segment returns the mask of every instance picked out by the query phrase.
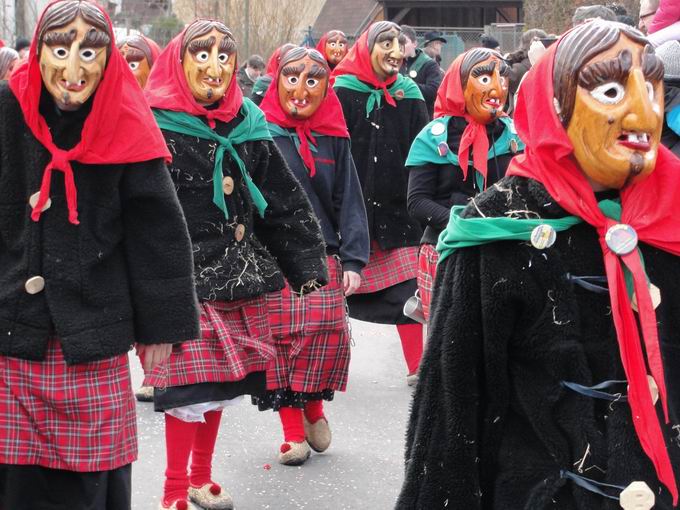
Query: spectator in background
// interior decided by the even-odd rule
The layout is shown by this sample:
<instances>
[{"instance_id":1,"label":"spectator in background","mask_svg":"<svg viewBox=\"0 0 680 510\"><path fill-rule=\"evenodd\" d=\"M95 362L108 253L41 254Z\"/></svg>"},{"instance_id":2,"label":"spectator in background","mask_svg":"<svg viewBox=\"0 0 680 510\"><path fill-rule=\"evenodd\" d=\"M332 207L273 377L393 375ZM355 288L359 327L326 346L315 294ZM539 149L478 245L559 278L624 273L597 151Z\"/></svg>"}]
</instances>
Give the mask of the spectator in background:
<instances>
[{"instance_id":1,"label":"spectator in background","mask_svg":"<svg viewBox=\"0 0 680 510\"><path fill-rule=\"evenodd\" d=\"M531 63L529 59L528 53L532 43L548 37L547 33L540 29L533 29L525 31L520 40L520 45L515 52L508 54L506 57L511 68L509 76L509 93L512 98L515 94L523 77L531 67ZM509 100L508 102L511 106L514 102Z\"/></svg>"},{"instance_id":2,"label":"spectator in background","mask_svg":"<svg viewBox=\"0 0 680 510\"><path fill-rule=\"evenodd\" d=\"M30 40L24 37L20 37L16 39L15 49L19 55L20 61L28 57L30 46Z\"/></svg>"},{"instance_id":3,"label":"spectator in background","mask_svg":"<svg viewBox=\"0 0 680 510\"><path fill-rule=\"evenodd\" d=\"M437 31L429 31L424 36L424 40L423 51L431 58L436 61L438 65L441 65L441 57L442 45L447 43L441 32Z\"/></svg>"},{"instance_id":4,"label":"spectator in background","mask_svg":"<svg viewBox=\"0 0 680 510\"><path fill-rule=\"evenodd\" d=\"M617 21L624 24L628 25L632 27L637 27L637 25L635 21L631 16L627 15L617 15Z\"/></svg>"},{"instance_id":5,"label":"spectator in background","mask_svg":"<svg viewBox=\"0 0 680 510\"><path fill-rule=\"evenodd\" d=\"M416 33L414 29L407 25L401 25L402 32L406 37L406 41L404 53L404 62L400 70L401 74L408 76L417 84L425 100L428 110L429 118L432 119L437 91L443 79L443 73L437 62L431 58L422 50L417 47L418 43Z\"/></svg>"},{"instance_id":6,"label":"spectator in background","mask_svg":"<svg viewBox=\"0 0 680 510\"><path fill-rule=\"evenodd\" d=\"M14 49L7 47L2 47L0 50L0 80L8 80L15 66L19 59L19 55Z\"/></svg>"},{"instance_id":7,"label":"spectator in background","mask_svg":"<svg viewBox=\"0 0 680 510\"><path fill-rule=\"evenodd\" d=\"M628 16L629 14L627 10L623 5L616 3L609 3L605 4L605 8L606 7L612 11L617 17L620 16Z\"/></svg>"},{"instance_id":8,"label":"spectator in background","mask_svg":"<svg viewBox=\"0 0 680 510\"><path fill-rule=\"evenodd\" d=\"M589 20L598 18L607 21L617 21L616 14L609 8L602 5L593 5L591 6L581 6L576 9L572 19L572 25L575 27Z\"/></svg>"},{"instance_id":9,"label":"spectator in background","mask_svg":"<svg viewBox=\"0 0 680 510\"><path fill-rule=\"evenodd\" d=\"M265 63L262 57L258 55L252 55L238 71L237 78L238 85L243 93L244 97L251 97L253 85L264 71L265 67Z\"/></svg>"},{"instance_id":10,"label":"spectator in background","mask_svg":"<svg viewBox=\"0 0 680 510\"><path fill-rule=\"evenodd\" d=\"M638 27L643 33L648 34L649 29L652 23L657 10L659 6L659 0L640 0L639 21Z\"/></svg>"},{"instance_id":11,"label":"spectator in background","mask_svg":"<svg viewBox=\"0 0 680 510\"><path fill-rule=\"evenodd\" d=\"M666 42L656 50L656 54L662 61L664 65L665 119L662 134L661 143L667 147L676 155L680 157L680 42L676 40Z\"/></svg>"},{"instance_id":12,"label":"spectator in background","mask_svg":"<svg viewBox=\"0 0 680 510\"><path fill-rule=\"evenodd\" d=\"M656 48L667 41L680 40L680 1L676 0L661 0L658 5L653 17L649 16L652 21L648 28L648 38Z\"/></svg>"},{"instance_id":13,"label":"spectator in background","mask_svg":"<svg viewBox=\"0 0 680 510\"><path fill-rule=\"evenodd\" d=\"M500 52L500 44L494 37L484 34L480 38L480 43L482 47L494 50Z\"/></svg>"}]
</instances>

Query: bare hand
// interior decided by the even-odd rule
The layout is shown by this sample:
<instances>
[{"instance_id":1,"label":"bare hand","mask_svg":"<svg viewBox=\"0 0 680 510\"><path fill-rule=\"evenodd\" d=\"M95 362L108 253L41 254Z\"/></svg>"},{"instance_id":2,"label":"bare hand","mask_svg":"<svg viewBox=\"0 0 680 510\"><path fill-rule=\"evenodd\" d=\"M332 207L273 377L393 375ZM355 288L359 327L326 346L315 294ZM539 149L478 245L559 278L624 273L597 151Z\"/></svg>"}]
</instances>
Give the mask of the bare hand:
<instances>
[{"instance_id":1,"label":"bare hand","mask_svg":"<svg viewBox=\"0 0 680 510\"><path fill-rule=\"evenodd\" d=\"M345 296L349 296L356 292L356 290L360 287L361 283L361 277L358 273L351 271L345 271L343 274L343 282L344 292Z\"/></svg>"},{"instance_id":2,"label":"bare hand","mask_svg":"<svg viewBox=\"0 0 680 510\"><path fill-rule=\"evenodd\" d=\"M156 344L150 345L137 343L135 346L136 352L139 357L144 369L144 371L148 373L154 370L155 367L165 361L170 357L172 350L172 344L168 343L164 344Z\"/></svg>"}]
</instances>

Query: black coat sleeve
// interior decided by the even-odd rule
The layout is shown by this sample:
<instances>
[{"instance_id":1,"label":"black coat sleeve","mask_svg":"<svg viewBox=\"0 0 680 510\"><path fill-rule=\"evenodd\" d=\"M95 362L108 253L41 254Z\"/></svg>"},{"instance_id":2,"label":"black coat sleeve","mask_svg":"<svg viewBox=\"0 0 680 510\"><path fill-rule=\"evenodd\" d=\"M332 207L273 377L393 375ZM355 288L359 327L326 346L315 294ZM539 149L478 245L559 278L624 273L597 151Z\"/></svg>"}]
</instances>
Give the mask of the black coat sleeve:
<instances>
[{"instance_id":1,"label":"black coat sleeve","mask_svg":"<svg viewBox=\"0 0 680 510\"><path fill-rule=\"evenodd\" d=\"M422 68L421 73L424 74L424 81L418 85L422 93L427 104L434 104L438 89L443 79L443 72L435 60L429 60Z\"/></svg>"},{"instance_id":2,"label":"black coat sleeve","mask_svg":"<svg viewBox=\"0 0 680 510\"><path fill-rule=\"evenodd\" d=\"M494 287L480 282L495 279L497 268L485 268L477 248L467 248L454 253L440 265L436 279L428 345L421 364L419 381L413 402L407 435L405 480L396 506L397 510L428 510L438 508L449 508L453 510L473 510L483 508L482 497L492 481L484 479L494 462L508 405L507 346L517 314L512 305L513 298L503 299L508 290L502 280Z\"/></svg>"},{"instance_id":3,"label":"black coat sleeve","mask_svg":"<svg viewBox=\"0 0 680 510\"><path fill-rule=\"evenodd\" d=\"M440 171L453 171L441 165L430 164L419 166L411 167L409 174L407 205L410 216L424 225L430 226L439 230L445 228L449 221L450 209L453 205L466 205L468 201L468 196L460 192L453 192L447 205L440 204L436 199L438 189L440 185Z\"/></svg>"},{"instance_id":4,"label":"black coat sleeve","mask_svg":"<svg viewBox=\"0 0 680 510\"><path fill-rule=\"evenodd\" d=\"M124 239L131 293L134 310L136 340L141 344L174 343L200 337L198 304L194 288L192 248L185 219L170 176L162 159L156 159L147 162L130 164L124 172L121 183L121 203L124 233Z\"/></svg>"},{"instance_id":5,"label":"black coat sleeve","mask_svg":"<svg viewBox=\"0 0 680 510\"><path fill-rule=\"evenodd\" d=\"M258 237L275 257L288 282L295 291L308 291L307 284L324 285L328 283L328 271L326 263L325 246L320 226L309 200L301 185L292 173L274 141L254 142L261 147L251 152L255 158L252 177L254 182L263 194L268 204L264 217L255 214L255 230Z\"/></svg>"},{"instance_id":6,"label":"black coat sleeve","mask_svg":"<svg viewBox=\"0 0 680 510\"><path fill-rule=\"evenodd\" d=\"M353 271L359 273L368 262L370 245L367 219L362 190L351 153L349 139L337 139L336 145L338 148L336 156L336 177L333 190L333 206L335 210L335 216L338 220L338 227L341 239L339 253L345 271Z\"/></svg>"}]
</instances>

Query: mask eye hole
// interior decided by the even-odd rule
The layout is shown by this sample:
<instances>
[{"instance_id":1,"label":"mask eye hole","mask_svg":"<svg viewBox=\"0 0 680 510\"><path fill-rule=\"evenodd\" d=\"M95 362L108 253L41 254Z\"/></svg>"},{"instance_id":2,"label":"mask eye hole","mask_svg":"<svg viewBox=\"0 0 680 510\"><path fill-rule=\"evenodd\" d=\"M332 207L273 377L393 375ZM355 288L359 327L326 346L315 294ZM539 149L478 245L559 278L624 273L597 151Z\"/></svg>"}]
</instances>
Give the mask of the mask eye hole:
<instances>
[{"instance_id":1,"label":"mask eye hole","mask_svg":"<svg viewBox=\"0 0 680 510\"><path fill-rule=\"evenodd\" d=\"M131 70L134 71L138 69L139 67L139 62L135 61L131 62L128 63L128 64Z\"/></svg>"},{"instance_id":2,"label":"mask eye hole","mask_svg":"<svg viewBox=\"0 0 680 510\"><path fill-rule=\"evenodd\" d=\"M95 50L90 48L85 48L87 49L82 49L80 52L80 57L83 61L87 62L91 62L95 59L97 54Z\"/></svg>"},{"instance_id":3,"label":"mask eye hole","mask_svg":"<svg viewBox=\"0 0 680 510\"><path fill-rule=\"evenodd\" d=\"M483 75L478 78L479 83L483 85L489 85L491 82L491 76L487 75Z\"/></svg>"},{"instance_id":4,"label":"mask eye hole","mask_svg":"<svg viewBox=\"0 0 680 510\"><path fill-rule=\"evenodd\" d=\"M308 78L306 81L306 83L307 87L312 88L314 88L319 82L320 81L314 78Z\"/></svg>"},{"instance_id":5,"label":"mask eye hole","mask_svg":"<svg viewBox=\"0 0 680 510\"><path fill-rule=\"evenodd\" d=\"M299 77L297 76L289 76L288 75L287 80L289 84L294 86L298 84L299 82Z\"/></svg>"},{"instance_id":6,"label":"mask eye hole","mask_svg":"<svg viewBox=\"0 0 680 510\"><path fill-rule=\"evenodd\" d=\"M392 46L392 42L390 41L385 41L383 44L383 48L386 49L386 50L391 48Z\"/></svg>"},{"instance_id":7,"label":"mask eye hole","mask_svg":"<svg viewBox=\"0 0 680 510\"><path fill-rule=\"evenodd\" d=\"M209 53L206 51L199 51L201 52L196 53L195 57L198 62L203 63L207 62L209 58Z\"/></svg>"},{"instance_id":8,"label":"mask eye hole","mask_svg":"<svg viewBox=\"0 0 680 510\"><path fill-rule=\"evenodd\" d=\"M625 89L622 84L615 82L609 82L593 89L590 93L593 98L603 104L612 105L619 103L625 95Z\"/></svg>"},{"instance_id":9,"label":"mask eye hole","mask_svg":"<svg viewBox=\"0 0 680 510\"><path fill-rule=\"evenodd\" d=\"M334 42L330 42L329 44L331 48L335 48L336 47L336 43Z\"/></svg>"},{"instance_id":10,"label":"mask eye hole","mask_svg":"<svg viewBox=\"0 0 680 510\"><path fill-rule=\"evenodd\" d=\"M57 46L52 48L52 52L55 57L62 60L67 58L70 52L66 47Z\"/></svg>"},{"instance_id":11,"label":"mask eye hole","mask_svg":"<svg viewBox=\"0 0 680 510\"><path fill-rule=\"evenodd\" d=\"M218 59L221 64L226 64L229 59L229 55L225 53L221 53L218 55Z\"/></svg>"}]
</instances>

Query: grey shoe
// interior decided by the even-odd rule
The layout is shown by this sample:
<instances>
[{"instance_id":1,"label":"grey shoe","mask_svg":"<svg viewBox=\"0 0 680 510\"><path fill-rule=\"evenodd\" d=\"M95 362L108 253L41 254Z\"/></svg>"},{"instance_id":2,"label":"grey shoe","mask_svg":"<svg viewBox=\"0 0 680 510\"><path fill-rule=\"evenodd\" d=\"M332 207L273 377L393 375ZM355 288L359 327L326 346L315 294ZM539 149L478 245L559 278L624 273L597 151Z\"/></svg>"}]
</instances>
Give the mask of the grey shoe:
<instances>
[{"instance_id":1,"label":"grey shoe","mask_svg":"<svg viewBox=\"0 0 680 510\"><path fill-rule=\"evenodd\" d=\"M306 439L310 447L316 452L321 453L328 449L331 443L332 435L328 422L325 417L318 420L313 424L311 423L304 417L304 426Z\"/></svg>"}]
</instances>

